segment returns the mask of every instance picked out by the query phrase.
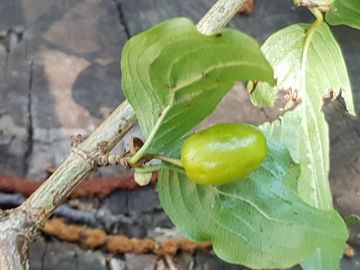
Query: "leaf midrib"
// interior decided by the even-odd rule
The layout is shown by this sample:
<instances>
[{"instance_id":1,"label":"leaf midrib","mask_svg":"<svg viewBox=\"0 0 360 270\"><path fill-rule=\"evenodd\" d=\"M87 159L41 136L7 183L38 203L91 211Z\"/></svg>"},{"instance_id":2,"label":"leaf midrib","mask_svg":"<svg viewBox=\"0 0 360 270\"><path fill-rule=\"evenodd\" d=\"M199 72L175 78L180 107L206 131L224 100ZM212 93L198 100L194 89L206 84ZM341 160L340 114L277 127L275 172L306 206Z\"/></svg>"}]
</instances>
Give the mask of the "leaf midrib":
<instances>
[{"instance_id":1,"label":"leaf midrib","mask_svg":"<svg viewBox=\"0 0 360 270\"><path fill-rule=\"evenodd\" d=\"M179 85L176 86L170 89L175 93L200 81L203 79L206 79L203 74L208 74L208 75L217 70L223 68L234 67L238 66L240 67L245 65L249 67L253 67L259 69L266 69L262 65L258 65L255 63L247 61L233 61L235 62L231 62L224 64L222 64L214 65L205 70L200 74L196 74L196 75L186 80Z\"/></svg>"}]
</instances>

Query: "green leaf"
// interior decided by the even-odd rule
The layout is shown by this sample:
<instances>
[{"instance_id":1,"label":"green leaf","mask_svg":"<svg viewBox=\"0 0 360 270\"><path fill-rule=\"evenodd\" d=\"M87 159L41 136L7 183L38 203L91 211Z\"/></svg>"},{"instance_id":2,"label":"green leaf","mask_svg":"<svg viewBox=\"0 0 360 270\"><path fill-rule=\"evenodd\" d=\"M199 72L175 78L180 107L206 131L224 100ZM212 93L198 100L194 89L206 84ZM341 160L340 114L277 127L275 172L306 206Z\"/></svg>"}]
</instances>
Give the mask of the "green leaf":
<instances>
[{"instance_id":1,"label":"green leaf","mask_svg":"<svg viewBox=\"0 0 360 270\"><path fill-rule=\"evenodd\" d=\"M224 260L233 263L242 264L254 269L269 269L290 267L304 260L311 255L318 249L328 252L337 263L342 255L347 232L342 219L335 210L320 210L305 203L299 196L297 192L297 178L300 172L299 166L293 162L287 149L268 136L268 155L266 160L258 169L245 179L217 187L197 185L188 180L184 174L173 170L162 170L159 175L158 184L158 190L162 207L181 232L194 241L210 241L217 255ZM329 267L325 270L337 269Z\"/></svg>"},{"instance_id":2,"label":"green leaf","mask_svg":"<svg viewBox=\"0 0 360 270\"><path fill-rule=\"evenodd\" d=\"M346 223L347 226L349 226L356 223L360 222L360 216L358 215L352 214L354 215L350 215L343 218L345 223Z\"/></svg>"},{"instance_id":3,"label":"green leaf","mask_svg":"<svg viewBox=\"0 0 360 270\"><path fill-rule=\"evenodd\" d=\"M315 32L310 29L310 25L301 24L288 27L276 33L269 38L262 47L263 52L273 67L278 85L274 88L264 83L259 83L253 92L252 98L255 104L272 104L276 93L280 90L287 90L291 98L285 107L287 111L280 121L265 124L263 128L285 145L290 151L293 159L301 165L302 171L299 180L298 190L301 197L310 204L320 209L332 209L332 198L328 180L329 164L329 143L328 126L322 112L323 97L330 92L336 97L341 94L345 100L349 112L354 114L354 110L350 84L341 50L338 45L327 25L323 25ZM331 250L321 249L301 264L305 270L316 269L338 269L338 263L339 257L334 258L331 254ZM339 243L338 248L343 248L343 243ZM314 23L315 28L320 24ZM305 50L307 44L310 46Z\"/></svg>"},{"instance_id":4,"label":"green leaf","mask_svg":"<svg viewBox=\"0 0 360 270\"><path fill-rule=\"evenodd\" d=\"M290 100L286 108L296 107L293 110L286 112L280 121L276 121L270 124L265 124L263 128L285 145L290 151L293 159L301 165L302 171L299 180L299 193L306 202L319 208L332 209L332 198L328 180L329 162L329 143L328 126L322 112L323 97L331 90L335 97L341 94L345 100L349 112L354 114L354 110L350 84L344 60L341 51L328 26L324 24L312 37L306 58L305 67L306 74L304 82L301 70L302 62L302 55L309 24L298 24L286 28L272 35L261 48L269 62L273 65L275 76L278 80L278 85L274 88L264 83L259 83L253 92L252 98L255 104L262 104L264 99L268 103L273 103L273 98L279 90L289 90L301 99L301 103L297 105Z\"/></svg>"},{"instance_id":5,"label":"green leaf","mask_svg":"<svg viewBox=\"0 0 360 270\"><path fill-rule=\"evenodd\" d=\"M303 270L317 270L322 269L326 270L339 269L339 262L340 258L336 257L332 257L332 252L328 250L323 250L317 249L311 257L306 260L306 261L301 263Z\"/></svg>"},{"instance_id":6,"label":"green leaf","mask_svg":"<svg viewBox=\"0 0 360 270\"><path fill-rule=\"evenodd\" d=\"M164 151L211 113L236 82L250 79L266 81L271 84L275 83L272 70L263 55L256 41L244 34L234 30L225 30L221 33L214 36L207 36L198 32L192 22L182 17L165 22L130 39L125 46L122 55L122 87L126 97L136 112L142 132L148 139L140 153L159 153Z\"/></svg>"},{"instance_id":7,"label":"green leaf","mask_svg":"<svg viewBox=\"0 0 360 270\"><path fill-rule=\"evenodd\" d=\"M332 9L332 10L326 14L326 20L332 25L339 25L341 24L349 26L358 29L360 29L360 1L358 0L337 0L331 5Z\"/></svg>"}]
</instances>

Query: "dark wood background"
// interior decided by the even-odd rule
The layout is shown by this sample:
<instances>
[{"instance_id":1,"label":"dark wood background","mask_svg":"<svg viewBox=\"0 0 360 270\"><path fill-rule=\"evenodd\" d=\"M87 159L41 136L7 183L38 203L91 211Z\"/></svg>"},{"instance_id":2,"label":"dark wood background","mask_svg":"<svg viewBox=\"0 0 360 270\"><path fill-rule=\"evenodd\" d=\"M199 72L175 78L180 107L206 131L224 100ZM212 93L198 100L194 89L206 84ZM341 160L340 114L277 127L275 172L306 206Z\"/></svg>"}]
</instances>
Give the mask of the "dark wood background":
<instances>
[{"instance_id":1,"label":"dark wood background","mask_svg":"<svg viewBox=\"0 0 360 270\"><path fill-rule=\"evenodd\" d=\"M132 36L166 19L178 16L186 16L198 22L215 0L15 0L0 0L0 173L42 180L47 176L44 169L47 165L58 166L70 151L69 136L80 133L87 136L123 99L120 83L121 74L119 62L123 45ZM330 127L331 147L331 182L335 206L344 216L353 213L360 214L360 120L348 117L340 100L323 108ZM31 251L31 269L113 269L145 269L154 269L156 258L152 255L137 256L129 254L109 260L107 255L99 251L86 251L75 245L41 238ZM172 224L162 212L154 188L147 188L133 192L116 192L106 200L100 210L116 215L136 217L133 224L119 224L118 232L131 236L143 237L156 227L172 228ZM256 0L255 13L248 17L238 16L231 22L231 26L250 34L261 43L273 32L295 22L308 22L312 18L306 10L294 10L291 1L276 0L268 1ZM251 108L248 96L240 87L231 92L212 116L203 124L232 120L246 121L258 124L273 118L273 110ZM360 31L334 26L333 31L342 46L351 77L354 98L357 109L360 99ZM177 269L207 269L244 269L224 263L211 254L180 254L176 259ZM342 260L342 269L360 269L360 258ZM353 226L350 242L358 251L360 246L360 228ZM135 127L117 149L123 149L131 136L140 132ZM122 172L116 168L99 171L97 175L107 175Z\"/></svg>"}]
</instances>

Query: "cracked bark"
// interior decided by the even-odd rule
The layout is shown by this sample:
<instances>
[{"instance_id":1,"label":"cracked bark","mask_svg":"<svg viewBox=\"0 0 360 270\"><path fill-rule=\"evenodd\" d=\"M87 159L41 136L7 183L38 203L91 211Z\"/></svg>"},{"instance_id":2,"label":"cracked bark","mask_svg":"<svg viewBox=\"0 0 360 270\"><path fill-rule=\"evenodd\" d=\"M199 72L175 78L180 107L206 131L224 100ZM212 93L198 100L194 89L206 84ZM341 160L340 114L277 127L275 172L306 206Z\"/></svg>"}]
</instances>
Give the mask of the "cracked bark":
<instances>
[{"instance_id":1,"label":"cracked bark","mask_svg":"<svg viewBox=\"0 0 360 270\"><path fill-rule=\"evenodd\" d=\"M35 225L37 218L30 213L19 208L16 209L0 212L0 269L28 269L29 266L27 258L27 253L30 246L34 240L38 232Z\"/></svg>"},{"instance_id":2,"label":"cracked bark","mask_svg":"<svg viewBox=\"0 0 360 270\"><path fill-rule=\"evenodd\" d=\"M119 19L121 25L123 26L125 34L126 34L127 38L128 39L132 38L127 24L126 21L123 10L121 2L116 2L118 1L114 0L113 1L116 6Z\"/></svg>"},{"instance_id":3,"label":"cracked bark","mask_svg":"<svg viewBox=\"0 0 360 270\"><path fill-rule=\"evenodd\" d=\"M32 60L30 63L29 78L28 93L27 118L28 116L27 128L27 147L26 151L24 155L24 162L23 175L26 175L28 172L29 161L33 148L33 127L32 106L32 95L33 75L33 67L34 63Z\"/></svg>"},{"instance_id":4,"label":"cracked bark","mask_svg":"<svg viewBox=\"0 0 360 270\"><path fill-rule=\"evenodd\" d=\"M77 153L73 152L64 162L33 195L26 200L20 207L13 210L0 212L0 269L4 270L9 269L29 269L27 257L30 244L36 239L36 235L44 223L56 209L85 178L89 175L93 168L90 162ZM103 142L107 142L107 147L100 152L109 153L112 149L137 121L133 110L126 100L105 120L101 126L97 128L91 136L77 147L77 149L87 154L90 160L99 154L98 145ZM212 34L221 30L237 12L246 0L219 0L207 13L197 26L200 31L205 34Z\"/></svg>"}]
</instances>

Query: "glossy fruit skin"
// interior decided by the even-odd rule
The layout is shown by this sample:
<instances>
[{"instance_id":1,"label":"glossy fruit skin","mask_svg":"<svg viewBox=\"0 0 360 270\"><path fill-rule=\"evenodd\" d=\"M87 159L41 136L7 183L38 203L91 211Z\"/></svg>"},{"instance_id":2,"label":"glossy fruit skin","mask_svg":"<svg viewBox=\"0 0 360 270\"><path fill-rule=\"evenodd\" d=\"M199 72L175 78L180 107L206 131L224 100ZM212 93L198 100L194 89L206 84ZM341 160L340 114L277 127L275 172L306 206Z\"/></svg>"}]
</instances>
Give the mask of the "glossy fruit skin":
<instances>
[{"instance_id":1,"label":"glossy fruit skin","mask_svg":"<svg viewBox=\"0 0 360 270\"><path fill-rule=\"evenodd\" d=\"M230 124L224 124L216 125L190 136L183 144L181 150L181 160L186 174L190 180L198 184L205 185L220 185L238 180L254 171L266 158L267 152L266 138L256 127L246 124Z\"/></svg>"}]
</instances>

